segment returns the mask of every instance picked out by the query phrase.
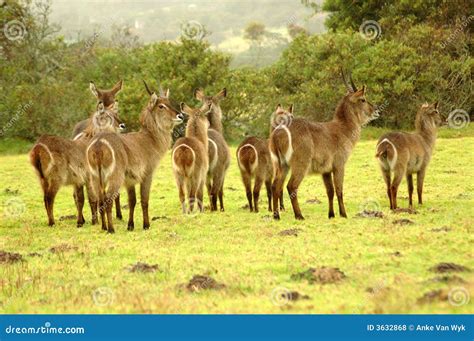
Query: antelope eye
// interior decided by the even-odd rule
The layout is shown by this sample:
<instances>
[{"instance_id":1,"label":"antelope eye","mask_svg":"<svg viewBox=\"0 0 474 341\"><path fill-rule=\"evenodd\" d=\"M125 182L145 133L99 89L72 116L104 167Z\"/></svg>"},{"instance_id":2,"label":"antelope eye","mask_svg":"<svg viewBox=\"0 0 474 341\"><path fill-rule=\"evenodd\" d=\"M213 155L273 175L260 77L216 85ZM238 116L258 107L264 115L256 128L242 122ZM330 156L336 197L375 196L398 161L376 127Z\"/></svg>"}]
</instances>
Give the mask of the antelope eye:
<instances>
[{"instance_id":1,"label":"antelope eye","mask_svg":"<svg viewBox=\"0 0 474 341\"><path fill-rule=\"evenodd\" d=\"M366 101L363 97L361 100L362 103L365 103Z\"/></svg>"},{"instance_id":2,"label":"antelope eye","mask_svg":"<svg viewBox=\"0 0 474 341\"><path fill-rule=\"evenodd\" d=\"M166 107L162 104L160 104L157 106L161 109L164 109Z\"/></svg>"}]
</instances>

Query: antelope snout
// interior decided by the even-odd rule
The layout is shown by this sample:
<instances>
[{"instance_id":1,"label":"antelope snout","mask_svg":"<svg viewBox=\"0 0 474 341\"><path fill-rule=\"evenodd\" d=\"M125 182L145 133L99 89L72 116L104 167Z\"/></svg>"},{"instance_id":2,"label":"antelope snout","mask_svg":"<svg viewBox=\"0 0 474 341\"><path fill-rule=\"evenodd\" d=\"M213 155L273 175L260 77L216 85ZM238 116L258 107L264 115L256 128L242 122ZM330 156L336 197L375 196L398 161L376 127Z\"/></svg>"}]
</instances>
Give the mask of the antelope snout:
<instances>
[{"instance_id":1,"label":"antelope snout","mask_svg":"<svg viewBox=\"0 0 474 341\"><path fill-rule=\"evenodd\" d=\"M175 117L174 122L178 124L183 122L184 120L184 115L182 113L178 113L176 116L176 119Z\"/></svg>"}]
</instances>

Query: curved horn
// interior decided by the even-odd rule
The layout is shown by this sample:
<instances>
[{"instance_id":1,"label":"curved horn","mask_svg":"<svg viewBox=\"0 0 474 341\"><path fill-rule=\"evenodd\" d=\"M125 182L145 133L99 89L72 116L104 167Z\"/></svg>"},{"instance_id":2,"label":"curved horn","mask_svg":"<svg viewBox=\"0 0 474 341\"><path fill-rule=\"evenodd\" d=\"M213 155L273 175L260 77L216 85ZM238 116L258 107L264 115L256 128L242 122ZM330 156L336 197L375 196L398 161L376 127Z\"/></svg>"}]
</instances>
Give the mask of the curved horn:
<instances>
[{"instance_id":1,"label":"curved horn","mask_svg":"<svg viewBox=\"0 0 474 341\"><path fill-rule=\"evenodd\" d=\"M352 74L350 72L349 74L349 78L353 93L354 92L358 91L357 90L357 88L352 78Z\"/></svg>"},{"instance_id":2,"label":"curved horn","mask_svg":"<svg viewBox=\"0 0 474 341\"><path fill-rule=\"evenodd\" d=\"M348 84L344 71L341 66L340 71L341 75L344 83L346 87L349 92L354 92L353 88Z\"/></svg>"},{"instance_id":3,"label":"curved horn","mask_svg":"<svg viewBox=\"0 0 474 341\"><path fill-rule=\"evenodd\" d=\"M152 92L145 81L146 80L142 80L146 89L147 93L151 96L153 92Z\"/></svg>"}]
</instances>

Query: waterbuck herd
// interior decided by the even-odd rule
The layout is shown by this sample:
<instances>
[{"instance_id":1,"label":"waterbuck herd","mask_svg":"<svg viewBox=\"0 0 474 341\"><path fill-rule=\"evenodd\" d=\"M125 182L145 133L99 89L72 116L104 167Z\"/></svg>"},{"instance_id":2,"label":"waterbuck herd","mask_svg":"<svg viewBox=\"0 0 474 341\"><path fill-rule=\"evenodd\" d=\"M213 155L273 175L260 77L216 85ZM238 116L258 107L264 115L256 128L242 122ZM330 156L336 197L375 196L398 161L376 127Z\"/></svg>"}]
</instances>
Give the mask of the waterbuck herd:
<instances>
[{"instance_id":1,"label":"waterbuck herd","mask_svg":"<svg viewBox=\"0 0 474 341\"><path fill-rule=\"evenodd\" d=\"M152 91L144 81L149 98L141 113L139 132L124 133L116 96L124 84L120 81L110 90L98 89L92 81L89 88L99 103L90 117L76 125L72 139L46 135L40 137L30 152L30 160L38 176L44 195L44 202L50 227L55 223L53 211L55 196L62 185L74 186L74 198L77 209L77 227L83 226L84 186L86 187L92 214L92 224L96 224L100 215L103 230L114 233L112 209L115 203L117 219L122 219L119 194L122 185L127 190L129 211L128 230L134 230L134 211L136 204L135 185L139 184L144 230L150 227L148 207L153 173L171 145L173 128L188 119L184 136L176 140L171 153L172 165L182 211L186 214L195 210L204 211L204 186L206 187L211 211L219 210L224 211L223 193L224 179L230 164L230 152L223 134L221 102L228 94L225 88L214 96L207 96L202 89L195 89L194 96L202 105L195 109L182 102L179 110L174 108L169 98L169 90ZM275 219L280 219L280 210L284 210L283 189L287 174L292 171L286 187L296 219L304 219L298 201L298 189L306 174L317 173L322 175L329 202L328 218L334 218L333 198L336 193L340 217L347 217L343 196L345 165L360 136L362 127L379 116L379 110L366 99L366 87L356 88L351 76L341 74L347 91L337 106L332 120L328 122L315 122L294 116L292 105L286 110L279 104L271 118L269 139L252 136L245 139L237 148L236 155L250 211L259 212L259 194L263 184L266 188L268 207ZM408 182L409 204L413 208L413 173L417 174L418 203L422 203L423 179L433 151L437 129L441 122L437 103L422 105L416 115L416 131L412 133L392 132L382 136L376 146L376 153L386 185L391 209L397 209L397 192L404 175Z\"/></svg>"}]
</instances>

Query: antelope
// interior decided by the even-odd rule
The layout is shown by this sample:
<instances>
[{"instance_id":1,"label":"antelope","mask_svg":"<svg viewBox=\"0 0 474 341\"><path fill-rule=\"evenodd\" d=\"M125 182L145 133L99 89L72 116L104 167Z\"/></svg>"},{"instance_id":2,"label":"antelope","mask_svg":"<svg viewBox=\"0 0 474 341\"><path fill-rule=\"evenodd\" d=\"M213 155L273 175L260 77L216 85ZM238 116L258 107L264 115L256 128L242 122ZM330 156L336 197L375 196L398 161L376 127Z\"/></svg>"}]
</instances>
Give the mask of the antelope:
<instances>
[{"instance_id":1,"label":"antelope","mask_svg":"<svg viewBox=\"0 0 474 341\"><path fill-rule=\"evenodd\" d=\"M115 84L112 88L108 90L98 89L93 81L90 81L89 88L92 93L97 99L98 101L103 103L106 108L114 104L117 93L121 91L123 85L123 81L121 80ZM80 137L81 135L88 126L90 126L90 117L76 124L73 130L72 138L74 139Z\"/></svg>"},{"instance_id":2,"label":"antelope","mask_svg":"<svg viewBox=\"0 0 474 341\"><path fill-rule=\"evenodd\" d=\"M366 100L366 90L365 86L358 90L350 77L350 86L342 72L343 79L348 91L337 106L333 119L329 122L313 122L300 118L294 118L288 126L280 125L272 133L270 139L270 151L275 170L275 176L272 186L274 219L280 219L277 200L283 191L283 183L290 169L291 175L287 187L296 220L304 220L299 206L297 194L299 186L307 173L321 173L325 185L329 203L329 218L334 218L333 200L334 196L334 187L337 195L340 216L347 217L343 199L343 185L345 164L360 136L361 127L379 116L373 105Z\"/></svg>"},{"instance_id":3,"label":"antelope","mask_svg":"<svg viewBox=\"0 0 474 341\"><path fill-rule=\"evenodd\" d=\"M206 116L210 113L211 107L201 108L198 109L192 108L181 102L181 111L189 116L187 124L185 137L179 138L175 143L172 153L172 159L173 171L178 189L179 193L179 198L182 208L183 214L194 211L194 204L197 198L198 209L203 212L203 190L209 166L208 149L208 120ZM185 201L187 196L189 203L189 210L187 211Z\"/></svg>"},{"instance_id":4,"label":"antelope","mask_svg":"<svg viewBox=\"0 0 474 341\"><path fill-rule=\"evenodd\" d=\"M209 169L207 174L206 183L207 191L209 196L211 211L217 211L217 199L219 197L220 211L224 211L223 194L224 178L230 163L230 152L227 144L223 136L222 113L220 106L220 101L226 97L227 92L225 87L220 92L213 96L206 96L201 89L195 89L195 98L201 102L202 106L201 110L206 110L207 106L211 108L208 117L209 122L208 137L208 149Z\"/></svg>"},{"instance_id":5,"label":"antelope","mask_svg":"<svg viewBox=\"0 0 474 341\"><path fill-rule=\"evenodd\" d=\"M272 212L271 200L272 202L272 191L273 167L268 146L268 140L253 136L246 138L237 149L236 154L242 180L244 184L250 212L254 212L258 213L258 202L261 186L265 183L268 201L268 210ZM288 110L284 110L279 103L271 119L270 133L280 125L286 125L290 124L293 117L293 105L290 106ZM280 199L280 209L284 209L282 196ZM254 186L252 192L252 179L254 179Z\"/></svg>"},{"instance_id":6,"label":"antelope","mask_svg":"<svg viewBox=\"0 0 474 341\"><path fill-rule=\"evenodd\" d=\"M48 225L52 227L55 223L53 209L56 195L61 187L67 185L72 185L74 188L74 197L77 210L77 227L81 227L86 222L83 215L84 195L83 187L87 184L87 173L84 155L87 144L91 137L98 131L117 131L121 123L118 117L116 103L111 104L109 107L105 107L103 103L99 101L97 109L81 137L71 140L56 136L44 135L39 138L30 152L30 161L36 172L42 188L44 196L44 203L48 218ZM97 207L90 199L90 190L88 187L89 200L91 205L92 217L92 224L96 222L96 213Z\"/></svg>"},{"instance_id":7,"label":"antelope","mask_svg":"<svg viewBox=\"0 0 474 341\"><path fill-rule=\"evenodd\" d=\"M379 139L376 148L376 158L378 159L386 186L390 204L390 209L397 210L397 194L398 188L405 175L408 184L409 204L409 208L413 210L413 205L412 198L414 189L413 182L413 174L417 173L417 185L418 203L422 205L422 195L424 179L427 167L430 161L433 151L437 134L437 128L442 122L438 109L438 102L431 104L426 103L421 106L416 115L415 123L416 131L412 133L400 132L391 132L384 135ZM395 174L392 182L391 178L391 173Z\"/></svg>"},{"instance_id":8,"label":"antelope","mask_svg":"<svg viewBox=\"0 0 474 341\"><path fill-rule=\"evenodd\" d=\"M92 94L96 97L98 101L102 101L105 107L109 107L111 105L115 103L115 98L118 93L122 90L123 84L123 80L119 80L111 89L107 90L102 89L98 89L93 81L90 81L89 88ZM90 117L88 119L81 121L74 126L72 138L75 139L79 138L83 135L86 128L91 126ZM121 220L122 216L120 200L120 196L118 194L115 200L116 213L116 217ZM125 128L125 124L121 123L120 127L119 127L122 132Z\"/></svg>"},{"instance_id":9,"label":"antelope","mask_svg":"<svg viewBox=\"0 0 474 341\"><path fill-rule=\"evenodd\" d=\"M127 188L129 211L128 230L132 231L134 227L134 211L136 203L135 185L140 183L140 193L143 218L143 227L146 231L150 226L148 208L153 172L170 146L171 132L174 126L182 122L182 115L173 108L169 100L169 90L160 92L160 96L153 92L141 114L140 121L141 127L140 131L122 134L110 133L99 134L91 141L86 150L86 160L94 199L99 201L102 229L114 234L112 215L112 204L122 185Z\"/></svg>"}]
</instances>

